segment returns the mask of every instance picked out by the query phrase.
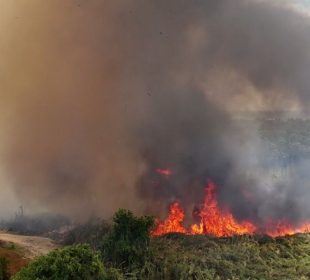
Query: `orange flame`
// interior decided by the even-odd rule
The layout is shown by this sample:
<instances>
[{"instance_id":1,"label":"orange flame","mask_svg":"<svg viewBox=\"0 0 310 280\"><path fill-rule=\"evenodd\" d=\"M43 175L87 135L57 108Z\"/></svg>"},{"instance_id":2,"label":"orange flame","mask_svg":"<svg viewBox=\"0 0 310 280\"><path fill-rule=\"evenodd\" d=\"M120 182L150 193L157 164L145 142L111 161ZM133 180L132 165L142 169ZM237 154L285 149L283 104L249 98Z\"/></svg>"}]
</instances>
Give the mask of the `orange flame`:
<instances>
[{"instance_id":1,"label":"orange flame","mask_svg":"<svg viewBox=\"0 0 310 280\"><path fill-rule=\"evenodd\" d=\"M191 234L206 234L215 236L219 237L236 235L253 234L256 229L255 225L250 222L245 221L240 223L239 224L230 212L226 211L221 211L218 205L218 203L215 197L215 186L210 180L206 189L206 194L204 203L202 208L197 215L202 219L199 225L195 224L191 226Z\"/></svg>"},{"instance_id":2,"label":"orange flame","mask_svg":"<svg viewBox=\"0 0 310 280\"><path fill-rule=\"evenodd\" d=\"M220 209L215 194L215 186L213 182L209 181L206 189L206 193L204 202L200 209L194 214L201 219L199 224L193 224L187 228L183 225L185 217L184 211L178 202L172 203L169 208L169 213L167 218L163 221L157 220L155 229L152 233L153 236L158 236L169 233L181 233L195 235L203 234L216 236L217 237L225 237L237 235L267 234L273 237L279 236L292 235L298 233L305 233L310 232L310 223L306 223L297 228L295 228L287 222L282 221L277 223L271 222L267 223L264 230L259 229L254 223L247 221L238 222L231 213Z\"/></svg>"},{"instance_id":3,"label":"orange flame","mask_svg":"<svg viewBox=\"0 0 310 280\"><path fill-rule=\"evenodd\" d=\"M168 216L162 224L159 220L156 221L157 225L156 229L152 232L152 235L156 236L171 232L180 233L186 233L186 229L184 228L182 224L184 220L185 215L183 210L180 206L178 202L174 202L176 203L172 203L169 207L169 212Z\"/></svg>"},{"instance_id":4,"label":"orange flame","mask_svg":"<svg viewBox=\"0 0 310 280\"><path fill-rule=\"evenodd\" d=\"M289 235L293 235L297 233L309 233L310 231L310 223L308 223L308 222L296 227L292 226L289 222L281 220L283 221L281 221L276 222L270 221L265 225L266 231L265 229L266 234L272 237L284 236Z\"/></svg>"}]
</instances>

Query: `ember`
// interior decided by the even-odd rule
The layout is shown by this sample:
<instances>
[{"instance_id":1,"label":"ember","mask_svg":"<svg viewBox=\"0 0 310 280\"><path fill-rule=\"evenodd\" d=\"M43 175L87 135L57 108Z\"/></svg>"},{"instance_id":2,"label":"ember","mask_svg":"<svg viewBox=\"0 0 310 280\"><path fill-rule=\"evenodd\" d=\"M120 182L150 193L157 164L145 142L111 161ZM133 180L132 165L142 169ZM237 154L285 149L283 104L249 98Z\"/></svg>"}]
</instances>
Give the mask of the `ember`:
<instances>
[{"instance_id":1,"label":"ember","mask_svg":"<svg viewBox=\"0 0 310 280\"><path fill-rule=\"evenodd\" d=\"M161 168L157 169L156 168L156 172L160 174L168 177L172 175L172 170L168 169L159 169Z\"/></svg>"}]
</instances>

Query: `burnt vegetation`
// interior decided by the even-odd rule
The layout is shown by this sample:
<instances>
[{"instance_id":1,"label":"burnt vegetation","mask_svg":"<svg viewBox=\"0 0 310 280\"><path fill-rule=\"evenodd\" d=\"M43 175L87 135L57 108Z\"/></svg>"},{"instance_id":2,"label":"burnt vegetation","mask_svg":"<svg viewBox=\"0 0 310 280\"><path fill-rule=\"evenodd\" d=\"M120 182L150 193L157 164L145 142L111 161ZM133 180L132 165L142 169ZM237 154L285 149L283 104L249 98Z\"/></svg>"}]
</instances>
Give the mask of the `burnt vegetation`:
<instances>
[{"instance_id":1,"label":"burnt vegetation","mask_svg":"<svg viewBox=\"0 0 310 280\"><path fill-rule=\"evenodd\" d=\"M87 222L83 224L79 224L66 233L64 237L61 241L62 245L67 246L67 245L82 244L86 243L90 245L94 249L98 250L104 238L111 229L111 224L101 219L92 219Z\"/></svg>"},{"instance_id":2,"label":"burnt vegetation","mask_svg":"<svg viewBox=\"0 0 310 280\"><path fill-rule=\"evenodd\" d=\"M22 206L16 213L14 218L0 221L0 230L3 230L17 233L25 235L45 235L50 234L54 231L71 224L70 219L64 216L54 214L46 213L31 215L26 215Z\"/></svg>"}]
</instances>

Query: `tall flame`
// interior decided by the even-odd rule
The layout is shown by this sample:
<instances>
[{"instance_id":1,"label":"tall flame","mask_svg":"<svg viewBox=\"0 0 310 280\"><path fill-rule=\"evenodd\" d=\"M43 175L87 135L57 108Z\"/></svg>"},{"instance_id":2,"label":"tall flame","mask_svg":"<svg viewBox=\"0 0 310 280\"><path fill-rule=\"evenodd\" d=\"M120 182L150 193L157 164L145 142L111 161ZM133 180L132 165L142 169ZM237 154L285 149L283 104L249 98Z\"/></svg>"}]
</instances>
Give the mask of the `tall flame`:
<instances>
[{"instance_id":1,"label":"tall flame","mask_svg":"<svg viewBox=\"0 0 310 280\"><path fill-rule=\"evenodd\" d=\"M199 218L201 222L194 224L187 228L183 225L185 217L184 211L179 203L177 202L172 203L169 207L169 213L167 218L163 221L157 219L155 228L152 233L153 236L157 236L169 233L182 233L195 235L202 234L210 235L218 237L225 237L239 235L267 234L273 237L279 236L290 235L297 233L303 233L310 232L310 223L306 223L296 228L284 221L276 222L277 223L271 221L267 223L263 230L255 225L253 222L247 221L238 222L235 218L232 213L227 210L220 209L215 193L216 188L213 182L209 181L206 188L206 193L203 205L193 214Z\"/></svg>"},{"instance_id":2,"label":"tall flame","mask_svg":"<svg viewBox=\"0 0 310 280\"><path fill-rule=\"evenodd\" d=\"M202 219L199 225L195 224L191 226L191 234L204 234L213 235L218 237L235 235L252 234L256 231L256 226L250 222L245 221L241 223L238 223L231 213L227 211L223 211L219 209L218 203L215 197L215 186L210 180L206 189L206 194L204 203L202 209L198 212L198 216Z\"/></svg>"},{"instance_id":3,"label":"tall flame","mask_svg":"<svg viewBox=\"0 0 310 280\"><path fill-rule=\"evenodd\" d=\"M180 206L178 202L174 202L176 203L172 203L169 207L169 212L168 216L162 224L159 220L155 221L157 222L157 226L155 230L151 233L155 236L156 235L160 235L171 232L180 233L187 233L186 229L182 226L185 216L183 209Z\"/></svg>"}]
</instances>

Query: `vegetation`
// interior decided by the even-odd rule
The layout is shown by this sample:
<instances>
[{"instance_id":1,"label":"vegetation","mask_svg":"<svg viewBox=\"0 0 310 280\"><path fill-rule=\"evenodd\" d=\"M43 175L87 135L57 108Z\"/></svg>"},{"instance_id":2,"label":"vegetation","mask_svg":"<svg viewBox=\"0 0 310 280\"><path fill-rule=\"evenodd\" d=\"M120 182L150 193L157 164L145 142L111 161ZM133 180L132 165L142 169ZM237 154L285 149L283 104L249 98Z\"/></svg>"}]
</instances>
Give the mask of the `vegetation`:
<instances>
[{"instance_id":1,"label":"vegetation","mask_svg":"<svg viewBox=\"0 0 310 280\"><path fill-rule=\"evenodd\" d=\"M0 241L0 280L7 279L8 279L9 275L13 275L23 267L28 264L29 260L24 257L24 250L18 246L14 245L13 243Z\"/></svg>"},{"instance_id":2,"label":"vegetation","mask_svg":"<svg viewBox=\"0 0 310 280\"><path fill-rule=\"evenodd\" d=\"M38 258L16 275L13 280L47 279L56 280L84 279L89 280L103 279L110 280L203 280L256 280L303 280L310 279L310 234L274 238L263 236L246 236L226 238L218 238L207 236L191 236L179 234L170 234L155 238L150 238L149 233L153 225L153 217L136 217L128 210L120 210L115 214L113 226L107 229L102 222L94 223L92 227L78 227L76 238L77 243L88 242L93 245L80 245L68 246L52 252L46 256ZM96 233L97 229L104 234L101 239ZM98 254L91 246L99 249Z\"/></svg>"},{"instance_id":3,"label":"vegetation","mask_svg":"<svg viewBox=\"0 0 310 280\"><path fill-rule=\"evenodd\" d=\"M278 280L301 280L310 278L310 235L298 235L290 237L283 237L274 239L267 237L252 237L248 236L227 238L216 238L205 236L186 236L178 234L171 234L164 237L154 239L151 244L153 251L153 258L149 261L138 271L136 271L137 279L178 279L182 280L188 279L197 280L201 279L224 280L230 279L239 280L251 279Z\"/></svg>"},{"instance_id":4,"label":"vegetation","mask_svg":"<svg viewBox=\"0 0 310 280\"><path fill-rule=\"evenodd\" d=\"M10 276L9 277L8 266L8 262L6 258L2 257L0 257L0 280L9 280Z\"/></svg>"},{"instance_id":5,"label":"vegetation","mask_svg":"<svg viewBox=\"0 0 310 280\"><path fill-rule=\"evenodd\" d=\"M113 221L114 221L113 228L103 241L101 248L102 257L105 262L113 266L120 267L127 269L131 269L135 267L139 267L144 264L146 258L150 256L150 251L149 247L150 241L149 233L154 224L154 219L148 216L142 217L135 217L132 212L122 209L115 214Z\"/></svg>"},{"instance_id":6,"label":"vegetation","mask_svg":"<svg viewBox=\"0 0 310 280\"><path fill-rule=\"evenodd\" d=\"M131 212L121 210L114 216L114 225L109 234L104 239L101 250L104 263L114 274L112 279L118 280L123 279L160 280L186 279L198 280L202 279L207 280L248 279L281 280L310 279L310 235L299 235L277 238L271 238L266 236L254 237L248 236L225 238L216 238L208 236L190 236L179 234L171 234L161 237L149 239L148 234L152 224L152 219L144 217L140 218L133 216Z\"/></svg>"},{"instance_id":7,"label":"vegetation","mask_svg":"<svg viewBox=\"0 0 310 280\"><path fill-rule=\"evenodd\" d=\"M101 261L98 256L92 251L88 245L77 245L75 246L70 246L55 250L45 256L40 257L35 260L29 265L21 270L20 272L15 275L14 280L32 280L36 279L45 280L83 280L87 279L92 280L102 280L109 279Z\"/></svg>"},{"instance_id":8,"label":"vegetation","mask_svg":"<svg viewBox=\"0 0 310 280\"><path fill-rule=\"evenodd\" d=\"M84 224L79 225L73 228L67 235L64 239L62 243L65 245L82 244L86 243L90 245L93 249L99 249L106 235L110 232L111 228L111 225L104 221L99 219L93 219L88 222Z\"/></svg>"}]
</instances>

